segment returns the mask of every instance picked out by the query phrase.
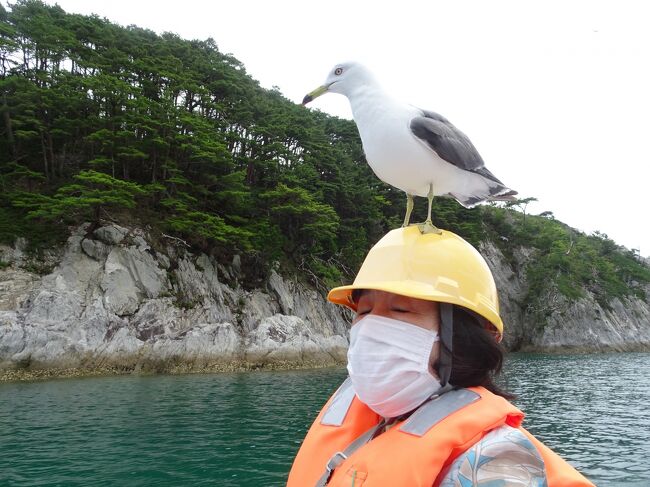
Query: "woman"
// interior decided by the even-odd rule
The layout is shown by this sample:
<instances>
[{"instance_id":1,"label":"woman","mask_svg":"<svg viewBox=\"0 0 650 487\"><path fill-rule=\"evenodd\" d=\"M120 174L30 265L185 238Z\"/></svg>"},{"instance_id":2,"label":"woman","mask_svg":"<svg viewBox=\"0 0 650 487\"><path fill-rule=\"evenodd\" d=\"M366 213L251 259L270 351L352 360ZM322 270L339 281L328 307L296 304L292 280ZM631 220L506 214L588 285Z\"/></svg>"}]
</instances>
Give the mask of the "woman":
<instances>
[{"instance_id":1,"label":"woman","mask_svg":"<svg viewBox=\"0 0 650 487\"><path fill-rule=\"evenodd\" d=\"M527 486L593 486L590 482L520 426L524 414L506 400L511 397L494 384L493 378L500 370L503 354L499 344L503 329L494 281L487 264L473 247L451 232L421 234L416 226L391 231L372 248L352 285L333 289L328 296L330 301L347 306L355 312L350 334L348 357L349 377L327 403L308 432L290 472L287 486L439 486L508 485Z\"/></svg>"}]
</instances>

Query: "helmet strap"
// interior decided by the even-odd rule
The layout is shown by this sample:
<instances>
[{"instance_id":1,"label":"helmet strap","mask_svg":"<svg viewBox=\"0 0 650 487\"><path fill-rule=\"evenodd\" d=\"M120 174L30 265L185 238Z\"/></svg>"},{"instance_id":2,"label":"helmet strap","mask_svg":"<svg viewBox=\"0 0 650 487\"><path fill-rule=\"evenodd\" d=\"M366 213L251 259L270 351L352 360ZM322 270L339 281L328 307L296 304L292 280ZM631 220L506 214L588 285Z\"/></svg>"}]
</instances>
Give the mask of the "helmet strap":
<instances>
[{"instance_id":1,"label":"helmet strap","mask_svg":"<svg viewBox=\"0 0 650 487\"><path fill-rule=\"evenodd\" d=\"M448 383L451 375L452 367L453 335L453 305L448 303L440 303L440 315L441 319L440 330L440 349L439 368L438 372L440 377L441 384L445 392L453 387Z\"/></svg>"}]
</instances>

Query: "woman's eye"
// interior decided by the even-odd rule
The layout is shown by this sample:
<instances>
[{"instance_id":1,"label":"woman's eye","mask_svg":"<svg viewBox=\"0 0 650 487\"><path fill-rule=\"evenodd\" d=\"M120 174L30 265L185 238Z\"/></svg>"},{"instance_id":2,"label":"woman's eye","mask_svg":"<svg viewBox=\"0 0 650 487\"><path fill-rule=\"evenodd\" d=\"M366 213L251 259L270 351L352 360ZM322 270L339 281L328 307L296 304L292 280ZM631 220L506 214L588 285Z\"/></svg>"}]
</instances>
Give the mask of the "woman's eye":
<instances>
[{"instance_id":1,"label":"woman's eye","mask_svg":"<svg viewBox=\"0 0 650 487\"><path fill-rule=\"evenodd\" d=\"M401 313L408 313L410 310L402 308L392 308L393 313L394 312Z\"/></svg>"}]
</instances>

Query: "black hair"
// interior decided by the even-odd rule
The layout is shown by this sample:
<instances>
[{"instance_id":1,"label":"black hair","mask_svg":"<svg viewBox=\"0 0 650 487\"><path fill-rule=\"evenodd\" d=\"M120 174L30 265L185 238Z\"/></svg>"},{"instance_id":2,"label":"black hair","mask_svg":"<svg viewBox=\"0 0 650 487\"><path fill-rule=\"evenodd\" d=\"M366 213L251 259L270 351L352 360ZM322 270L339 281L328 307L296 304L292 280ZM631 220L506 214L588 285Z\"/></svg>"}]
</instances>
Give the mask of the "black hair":
<instances>
[{"instance_id":1,"label":"black hair","mask_svg":"<svg viewBox=\"0 0 650 487\"><path fill-rule=\"evenodd\" d=\"M514 395L506 391L495 383L495 377L500 373L503 363L505 351L501 344L496 340L494 334L483 325L479 319L471 312L459 306L454 306L453 317L453 335L452 368L449 382L456 387L482 386L491 392L509 400L514 399Z\"/></svg>"}]
</instances>

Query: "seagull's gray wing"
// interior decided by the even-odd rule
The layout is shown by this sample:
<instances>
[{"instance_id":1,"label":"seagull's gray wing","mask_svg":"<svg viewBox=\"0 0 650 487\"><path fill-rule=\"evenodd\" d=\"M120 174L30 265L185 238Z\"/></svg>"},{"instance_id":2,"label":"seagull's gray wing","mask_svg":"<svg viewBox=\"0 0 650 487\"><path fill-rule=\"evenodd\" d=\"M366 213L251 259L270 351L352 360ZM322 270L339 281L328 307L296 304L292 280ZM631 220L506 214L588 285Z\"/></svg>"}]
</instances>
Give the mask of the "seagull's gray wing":
<instances>
[{"instance_id":1,"label":"seagull's gray wing","mask_svg":"<svg viewBox=\"0 0 650 487\"><path fill-rule=\"evenodd\" d=\"M467 136L444 117L432 111L421 110L422 116L414 117L410 123L410 129L415 136L423 141L443 159L461 169L477 173L500 184L503 184L486 168L480 155Z\"/></svg>"}]
</instances>

